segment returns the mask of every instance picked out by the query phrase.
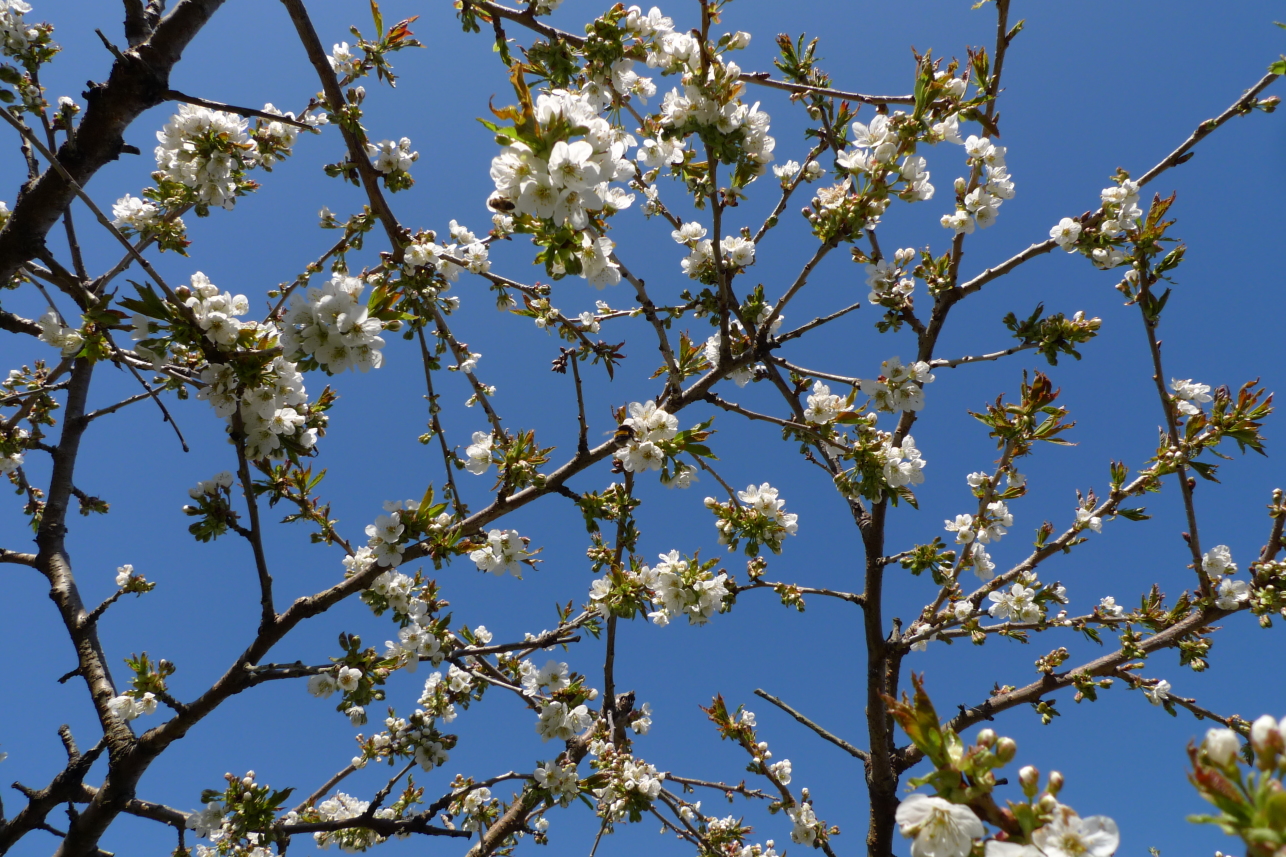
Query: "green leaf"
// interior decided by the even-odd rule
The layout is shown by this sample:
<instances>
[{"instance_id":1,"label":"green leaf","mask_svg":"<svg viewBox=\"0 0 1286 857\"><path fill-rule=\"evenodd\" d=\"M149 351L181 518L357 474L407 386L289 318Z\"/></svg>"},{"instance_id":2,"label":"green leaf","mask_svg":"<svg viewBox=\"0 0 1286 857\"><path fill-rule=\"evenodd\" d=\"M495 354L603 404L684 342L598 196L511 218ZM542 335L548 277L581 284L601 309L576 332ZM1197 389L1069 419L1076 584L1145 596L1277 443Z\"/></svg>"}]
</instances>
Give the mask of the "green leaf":
<instances>
[{"instance_id":1,"label":"green leaf","mask_svg":"<svg viewBox=\"0 0 1286 857\"><path fill-rule=\"evenodd\" d=\"M1269 72L1280 75L1286 75L1286 57L1269 65Z\"/></svg>"}]
</instances>

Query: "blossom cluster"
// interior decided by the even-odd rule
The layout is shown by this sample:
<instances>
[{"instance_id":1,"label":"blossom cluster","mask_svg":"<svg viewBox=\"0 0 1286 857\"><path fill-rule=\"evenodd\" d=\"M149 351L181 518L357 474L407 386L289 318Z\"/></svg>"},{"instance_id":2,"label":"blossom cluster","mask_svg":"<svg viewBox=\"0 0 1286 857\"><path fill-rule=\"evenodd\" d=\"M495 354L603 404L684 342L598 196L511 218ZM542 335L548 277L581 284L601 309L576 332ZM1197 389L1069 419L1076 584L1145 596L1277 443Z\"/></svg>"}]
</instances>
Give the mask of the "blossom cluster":
<instances>
[{"instance_id":1,"label":"blossom cluster","mask_svg":"<svg viewBox=\"0 0 1286 857\"><path fill-rule=\"evenodd\" d=\"M538 233L568 228L573 236L562 245L562 253L550 253L545 267L556 277L574 271L598 288L618 283L621 275L617 264L610 259L613 242L590 228L591 218L598 219L629 207L635 197L610 182L630 180L634 173L634 164L623 156L636 142L598 115L599 105L589 93L558 89L537 95L534 105L524 105L534 117L536 138L525 140L506 138L507 144L492 161L491 176L496 189L489 203L495 209L512 211L516 231Z\"/></svg>"},{"instance_id":2,"label":"blossom cluster","mask_svg":"<svg viewBox=\"0 0 1286 857\"><path fill-rule=\"evenodd\" d=\"M486 274L490 269L488 244L478 239L472 231L452 220L449 224L450 243L440 244L436 242L436 235L431 232L420 233L405 250L404 263L413 270L419 268L428 270L439 275L445 284L456 281L461 269L477 274Z\"/></svg>"},{"instance_id":3,"label":"blossom cluster","mask_svg":"<svg viewBox=\"0 0 1286 857\"><path fill-rule=\"evenodd\" d=\"M254 459L280 456L287 441L291 441L296 449L306 451L315 446L319 430L325 423L325 415L310 413L302 375L295 364L283 357L275 357L259 375L253 387L244 385L232 364L210 363L202 371L200 377L205 386L198 392L197 398L209 401L218 416L232 422L236 415L240 417L244 431L247 457Z\"/></svg>"},{"instance_id":4,"label":"blossom cluster","mask_svg":"<svg viewBox=\"0 0 1286 857\"><path fill-rule=\"evenodd\" d=\"M580 784L575 764L560 766L555 760L543 763L535 769L533 776L538 786L549 793L551 800L563 806L569 805L580 792Z\"/></svg>"},{"instance_id":5,"label":"blossom cluster","mask_svg":"<svg viewBox=\"0 0 1286 857\"><path fill-rule=\"evenodd\" d=\"M760 545L765 545L775 553L780 553L784 537L796 534L798 527L798 514L784 512L785 501L780 499L778 490L766 482L758 486L752 485L737 493L738 503L721 503L711 497L705 498L704 505L715 514L720 543L735 549L743 538L747 539L746 554L756 556Z\"/></svg>"},{"instance_id":6,"label":"blossom cluster","mask_svg":"<svg viewBox=\"0 0 1286 857\"><path fill-rule=\"evenodd\" d=\"M709 565L682 559L677 550L660 555L660 562L654 567L643 569L642 574L645 584L653 594L654 599L661 608L647 615L657 625L665 626L674 618L685 615L691 625L705 625L715 613L727 611L731 605L726 573L713 574Z\"/></svg>"},{"instance_id":7,"label":"blossom cluster","mask_svg":"<svg viewBox=\"0 0 1286 857\"><path fill-rule=\"evenodd\" d=\"M956 235L973 233L975 227L984 229L995 223L999 208L1005 200L1013 199L1015 195L1014 185L1005 163L1006 147L994 144L987 138L970 135L964 142L968 165L985 175L981 183L965 192L966 184L962 179L957 182L957 191L960 196L956 211L942 216L941 225L954 231Z\"/></svg>"},{"instance_id":8,"label":"blossom cluster","mask_svg":"<svg viewBox=\"0 0 1286 857\"><path fill-rule=\"evenodd\" d=\"M158 181L172 181L193 191L196 200L204 204L230 209L234 206L236 197L245 190L244 173L256 164L258 150L247 133L248 123L245 118L229 113L185 103L157 135L159 144L155 149Z\"/></svg>"},{"instance_id":9,"label":"blossom cluster","mask_svg":"<svg viewBox=\"0 0 1286 857\"><path fill-rule=\"evenodd\" d=\"M915 793L908 796L899 804L895 819L903 836L914 839L910 850L913 857L965 857L974 850L974 841L987 835L985 826L971 808L936 796ZM1079 817L1071 808L1057 802L1051 797L1050 820L1030 833L1031 845L993 839L986 841L983 853L988 857L1062 857L1066 855L1084 855L1088 857L1111 857L1119 844L1119 831L1114 821L1106 816Z\"/></svg>"},{"instance_id":10,"label":"blossom cluster","mask_svg":"<svg viewBox=\"0 0 1286 857\"><path fill-rule=\"evenodd\" d=\"M47 344L59 349L64 357L70 357L76 355L84 345L84 338L79 330L63 326L55 310L51 309L37 321L42 330L38 338Z\"/></svg>"},{"instance_id":11,"label":"blossom cluster","mask_svg":"<svg viewBox=\"0 0 1286 857\"><path fill-rule=\"evenodd\" d=\"M627 443L613 454L626 472L639 472L661 469L665 459L665 451L659 444L673 439L678 433L678 419L650 401L630 403L628 410L629 416L621 424L631 429L631 436Z\"/></svg>"},{"instance_id":12,"label":"blossom cluster","mask_svg":"<svg viewBox=\"0 0 1286 857\"><path fill-rule=\"evenodd\" d=\"M311 358L329 374L336 374L354 368L362 372L382 366L384 340L378 335L384 330L384 322L369 316L367 305L359 300L366 285L362 279L337 273L321 287L310 287L303 293L297 291L292 294L289 307L283 318L280 338L283 349L289 359L300 361Z\"/></svg>"},{"instance_id":13,"label":"blossom cluster","mask_svg":"<svg viewBox=\"0 0 1286 857\"><path fill-rule=\"evenodd\" d=\"M489 531L486 541L482 546L470 552L469 557L476 565L478 570L488 572L500 576L507 572L518 578L522 577L522 564L533 555L526 550L530 540L520 536L516 530L506 530L494 529Z\"/></svg>"},{"instance_id":14,"label":"blossom cluster","mask_svg":"<svg viewBox=\"0 0 1286 857\"><path fill-rule=\"evenodd\" d=\"M934 196L935 189L929 180L931 176L924 158L914 154L914 144L903 144L900 129L908 126L906 114L901 110L890 116L878 113L868 124L856 121L851 124L853 146L845 151L835 160L838 166L856 178L867 177L893 188L909 201L929 200ZM908 152L899 164L897 158L904 151ZM900 181L903 187L895 188Z\"/></svg>"},{"instance_id":15,"label":"blossom cluster","mask_svg":"<svg viewBox=\"0 0 1286 857\"><path fill-rule=\"evenodd\" d=\"M586 705L582 704L573 706L558 699L547 704L541 709L535 729L544 742L552 739L568 740L577 736L586 731L593 724L593 716Z\"/></svg>"},{"instance_id":16,"label":"blossom cluster","mask_svg":"<svg viewBox=\"0 0 1286 857\"><path fill-rule=\"evenodd\" d=\"M332 844L337 844L344 852L353 853L364 850L375 844L384 841L383 837L366 828L354 827L332 831L318 831L313 834L314 841L319 848L326 849ZM358 799L342 792L338 792L315 806L318 821L342 821L360 817L369 809L369 802ZM373 813L374 818L391 819L397 815L392 807L381 807Z\"/></svg>"},{"instance_id":17,"label":"blossom cluster","mask_svg":"<svg viewBox=\"0 0 1286 857\"><path fill-rule=\"evenodd\" d=\"M735 359L739 358L751 344L751 338L738 319L729 319L730 347L730 355ZM726 377L731 380L739 387L743 387L757 376L763 366L759 363L751 365L740 365L727 372ZM703 357L711 367L719 365L719 355L722 344L721 333L717 331L708 337L703 347ZM764 304L749 322L758 327L768 320L774 310L773 306ZM769 337L776 336L784 320L784 315L778 314L773 319L768 332Z\"/></svg>"},{"instance_id":18,"label":"blossom cluster","mask_svg":"<svg viewBox=\"0 0 1286 857\"><path fill-rule=\"evenodd\" d=\"M665 93L658 113L650 119L649 129L653 132L640 148L640 162L650 169L683 163L686 139L694 134L713 149L721 162L734 165L733 186L743 186L764 173L773 159L775 140L769 133L771 117L756 104L747 105L740 99L739 66L690 33L675 31L673 21L654 8L646 17L639 14L627 19L627 27L645 41L648 66L669 74L682 74L680 85ZM739 33L726 44L731 49L749 44L749 34Z\"/></svg>"},{"instance_id":19,"label":"blossom cluster","mask_svg":"<svg viewBox=\"0 0 1286 857\"><path fill-rule=\"evenodd\" d=\"M126 721L131 721L140 716L153 714L157 707L157 697L151 692L131 692L113 697L107 703L109 710L116 716Z\"/></svg>"},{"instance_id":20,"label":"blossom cluster","mask_svg":"<svg viewBox=\"0 0 1286 857\"><path fill-rule=\"evenodd\" d=\"M861 379L861 391L871 397L872 403L876 410L895 413L905 411L917 412L923 409L925 402L923 385L934 382L934 377L927 362L917 360L909 365L903 365L899 357L895 356L881 363L881 374L877 379Z\"/></svg>"},{"instance_id":21,"label":"blossom cluster","mask_svg":"<svg viewBox=\"0 0 1286 857\"><path fill-rule=\"evenodd\" d=\"M871 290L867 298L872 305L882 305L895 309L906 306L914 288L914 279L908 275L907 265L915 258L915 250L910 247L896 250L892 260L883 258L866 265L866 284Z\"/></svg>"},{"instance_id":22,"label":"blossom cluster","mask_svg":"<svg viewBox=\"0 0 1286 857\"><path fill-rule=\"evenodd\" d=\"M592 791L598 801L597 814L610 823L627 819L637 821L659 795L666 775L650 764L627 753L616 751L606 743L594 763L604 784Z\"/></svg>"}]
</instances>

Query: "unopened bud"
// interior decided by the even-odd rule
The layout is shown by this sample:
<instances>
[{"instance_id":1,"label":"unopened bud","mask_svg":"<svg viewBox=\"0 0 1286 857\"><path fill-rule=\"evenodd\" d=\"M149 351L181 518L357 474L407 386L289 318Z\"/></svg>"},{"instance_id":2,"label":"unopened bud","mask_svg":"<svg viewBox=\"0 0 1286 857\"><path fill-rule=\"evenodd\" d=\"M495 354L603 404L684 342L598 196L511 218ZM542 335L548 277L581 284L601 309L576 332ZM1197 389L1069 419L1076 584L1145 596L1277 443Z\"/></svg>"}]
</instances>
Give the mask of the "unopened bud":
<instances>
[{"instance_id":1,"label":"unopened bud","mask_svg":"<svg viewBox=\"0 0 1286 857\"><path fill-rule=\"evenodd\" d=\"M1046 791L1052 795L1057 795L1061 790L1064 784L1064 778L1060 771L1052 771L1049 776Z\"/></svg>"},{"instance_id":2,"label":"unopened bud","mask_svg":"<svg viewBox=\"0 0 1286 857\"><path fill-rule=\"evenodd\" d=\"M1039 770L1035 766L1027 765L1020 769L1018 776L1020 784L1025 795L1029 798L1035 797L1040 776Z\"/></svg>"},{"instance_id":3,"label":"unopened bud","mask_svg":"<svg viewBox=\"0 0 1286 857\"><path fill-rule=\"evenodd\" d=\"M1001 765L1007 764L1012 761L1016 757L1017 745L1013 738L1003 737L998 740L994 748L994 752Z\"/></svg>"},{"instance_id":4,"label":"unopened bud","mask_svg":"<svg viewBox=\"0 0 1286 857\"><path fill-rule=\"evenodd\" d=\"M1277 755L1283 751L1283 737L1276 721L1269 715L1263 715L1252 723L1250 731L1250 741L1256 755L1258 766L1266 770L1274 766Z\"/></svg>"},{"instance_id":5,"label":"unopened bud","mask_svg":"<svg viewBox=\"0 0 1286 857\"><path fill-rule=\"evenodd\" d=\"M1240 745L1237 735L1232 729L1211 728L1207 733L1202 745L1207 761L1212 764L1219 767L1226 767L1233 761Z\"/></svg>"},{"instance_id":6,"label":"unopened bud","mask_svg":"<svg viewBox=\"0 0 1286 857\"><path fill-rule=\"evenodd\" d=\"M1052 794L1044 794L1037 803L1037 806L1040 811L1047 813L1052 813L1057 810L1059 805L1057 800Z\"/></svg>"},{"instance_id":7,"label":"unopened bud","mask_svg":"<svg viewBox=\"0 0 1286 857\"><path fill-rule=\"evenodd\" d=\"M978 733L977 739L977 743L983 747L990 748L996 744L997 738L996 733L991 728L985 728Z\"/></svg>"},{"instance_id":8,"label":"unopened bud","mask_svg":"<svg viewBox=\"0 0 1286 857\"><path fill-rule=\"evenodd\" d=\"M954 189L959 194L964 194L967 188L967 183L963 177L956 177L954 184Z\"/></svg>"}]
</instances>

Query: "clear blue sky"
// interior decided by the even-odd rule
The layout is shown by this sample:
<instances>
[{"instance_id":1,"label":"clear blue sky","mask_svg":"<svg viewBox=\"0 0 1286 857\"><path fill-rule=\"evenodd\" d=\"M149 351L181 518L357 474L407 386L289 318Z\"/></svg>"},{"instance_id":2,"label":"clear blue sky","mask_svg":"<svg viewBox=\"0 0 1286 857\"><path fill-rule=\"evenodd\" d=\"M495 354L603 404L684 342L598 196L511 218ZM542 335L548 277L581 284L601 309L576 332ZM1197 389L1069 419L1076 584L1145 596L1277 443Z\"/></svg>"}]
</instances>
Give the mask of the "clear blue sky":
<instances>
[{"instance_id":1,"label":"clear blue sky","mask_svg":"<svg viewBox=\"0 0 1286 857\"><path fill-rule=\"evenodd\" d=\"M974 273L1045 237L1057 219L1091 209L1118 165L1140 174L1257 80L1286 47L1280 3L1014 3L1028 25L1008 56L1000 122L1018 197L1004 204L997 226L970 239L962 269ZM994 555L1001 569L1019 560L1040 521L1068 522L1078 489L1107 489L1109 459L1140 467L1153 451L1160 419L1138 315L1085 260L1056 253L1030 263L957 309L938 347L944 358L1008 347L1001 316L1035 307L1102 317L1102 336L1052 370L1026 353L1008 361L939 372L914 435L928 463L919 512L902 507L890 519L891 552L941 534L941 520L969 508L964 474L991 466L995 448L967 411L1017 388L1024 367L1048 370L1077 421L1073 448L1043 449L1025 464L1031 493L1012 506L1017 524ZM751 694L760 686L859 746L864 744L860 616L817 599L800 615L752 593L706 627L623 625L616 683L653 705L655 726L636 751L664 771L738 782L746 759L720 740L699 709L716 692L754 709L776 757L794 761L794 786L810 787L819 817L841 826L838 854L863 851L866 813L860 766ZM127 675L120 658L141 650L178 664L172 692L190 699L222 672L253 633L258 607L250 551L234 538L199 546L186 534L186 488L235 463L210 408L192 400L174 408L194 452L186 455L147 404L99 422L87 437L77 484L114 504L109 517L71 520L70 550L87 604L111 594L116 566L130 562L159 588L115 605L100 626L119 683ZM1255 377L1281 391L1281 205L1286 196L1286 113L1239 118L1200 146L1194 159L1147 189L1178 194L1175 230L1190 246L1161 331L1170 375L1235 387ZM1085 815L1108 813L1122 826L1121 854L1237 851L1220 833L1182 821L1204 806L1184 781L1184 744L1208 725L1170 716L1119 686L1094 705L1058 698L1063 716L1046 728L1029 709L1009 711L992 726L1019 741L1019 761L1065 772L1065 800ZM412 27L429 49L396 55L397 91L368 82L367 125L374 139L409 136L420 153L415 188L391 199L405 225L444 231L450 218L485 232L492 136L473 120L511 96L488 35L463 35L448 4L386 0L385 20L421 15ZM296 683L275 682L234 699L151 767L137 796L189 810L229 770L307 794L354 755L353 727ZM949 56L994 39L994 14L962 0L864 4L739 0L727 9L724 27L753 33L742 69L770 70L775 33L822 35L822 65L843 89L880 93L910 91L914 48ZM166 254L154 263L173 282L197 271L261 307L264 291L291 277L335 239L314 228L319 207L344 215L361 205L357 191L320 172L343 151L335 130L299 141L296 158L264 176L261 191L202 221L190 215L191 259ZM323 492L346 534L357 534L387 500L418 496L441 476L438 453L415 442L426 421L416 352L391 335L382 371L332 379L341 396L322 447ZM68 721L86 748L97 736L84 685L53 681L75 664L42 579L27 567L3 566L0 643L10 654L7 704L0 718L1 780L42 787L63 762L55 727ZM732 485L771 481L800 518L800 532L770 564L769 577L849 590L860 587L861 541L827 481L761 426L749 429L719 416L713 443ZM281 5L260 0L230 0L191 46L170 83L183 92L224 102L298 110L318 87ZM509 523L544 549L541 568L520 581L480 575L462 561L438 575L459 623L485 624L502 640L554 626L553 603L585 599L590 581L580 514L556 495L522 510ZM498 386L498 412L568 453L575 440L571 381L547 371L559 344L524 320L497 314L483 281L460 279L457 333L483 356L479 377ZM1129 605L1155 580L1172 597L1188 585L1179 496L1171 479L1147 523L1113 522L1070 556L1049 561L1041 578L1062 580L1080 613L1108 594ZM1206 675L1180 669L1174 652L1157 655L1143 671L1221 713L1286 714L1281 635L1240 614L1217 637ZM994 683L1023 685L1035 678L1034 659L1063 644L1079 662L1097 655L1092 643L1049 633L1030 644L940 645L910 658L944 714L981 701ZM1227 543L1243 569L1267 535L1269 491L1286 483L1275 422L1269 422L1270 457L1226 462L1221 483L1197 486L1204 544ZM446 767L420 778L431 801L458 771L480 779L553 757L518 703L497 693L454 723L462 741ZM93 29L121 42L119 4L44 0L29 17L53 22L65 51L43 77L51 100L106 77L111 60ZM684 494L643 479L642 554L717 548L702 498L716 489L708 478ZM915 352L909 334L877 336L868 306L793 353L802 364L872 378L883 358ZM618 252L665 302L688 286L667 226L633 212L617 219ZM947 244L938 222L963 157L943 145L928 153L939 198L917 206L894 205L879 232L883 248ZM342 573L338 552L309 544L302 527L274 531L269 555L282 600L330 586ZM612 428L607 407L657 394L660 383L642 381L659 362L645 325L620 327L629 359L611 387L591 371L591 431ZM354 602L298 631L272 658L323 662L345 629L378 646L394 631ZM101 207L148 184L154 135L173 110L166 104L136 121L126 138L145 152L102 169L88 189ZM835 252L787 314L796 323L864 298L863 271ZM789 210L747 277L778 296L815 245ZM157 824L123 818L101 844L120 855L169 853L174 839ZM804 156L800 117L782 93L763 91L781 161ZM370 31L366 3L311 3L323 43L350 41L349 23ZM588 853L596 822L585 808L552 815L552 853ZM599 854L684 853L651 822L621 829ZM890 569L886 615L912 618L934 590L896 568ZM599 300L629 306L624 288L598 293L574 277L556 284L554 304L570 316ZM468 395L457 377L442 380L452 442L483 426L481 414L456 407ZM789 846L789 821L705 795L710 814L748 813L764 838ZM495 253L496 271L530 282L539 272L522 240ZM77 208L91 271L115 262L118 253ZM0 516L0 545L25 548L19 497L9 497ZM23 167L13 138L0 162L0 198L12 205ZM776 198L767 186L731 214L730 227L756 226ZM601 685L601 644L587 643L562 656ZM392 682L389 700L403 713L413 708L425 672ZM575 31L601 7L568 0L552 21ZM4 370L55 352L2 339ZM92 403L102 406L133 391L104 367ZM416 841L386 845L389 855L464 848L463 842ZM349 779L343 789L366 799L383 781L383 767ZM769 391L729 388L729 397L777 411ZM31 316L44 311L29 294L5 294L5 308ZM611 481L605 465L575 479L573 489L596 490ZM17 846L22 857L52 850L37 834ZM491 481L462 475L475 507ZM686 28L691 3L663 9ZM726 568L744 580L743 559L730 554ZM10 816L23 804L17 792L4 792ZM694 407L680 417L685 427L705 415ZM384 246L372 235L363 262ZM301 837L291 853L317 850Z\"/></svg>"}]
</instances>

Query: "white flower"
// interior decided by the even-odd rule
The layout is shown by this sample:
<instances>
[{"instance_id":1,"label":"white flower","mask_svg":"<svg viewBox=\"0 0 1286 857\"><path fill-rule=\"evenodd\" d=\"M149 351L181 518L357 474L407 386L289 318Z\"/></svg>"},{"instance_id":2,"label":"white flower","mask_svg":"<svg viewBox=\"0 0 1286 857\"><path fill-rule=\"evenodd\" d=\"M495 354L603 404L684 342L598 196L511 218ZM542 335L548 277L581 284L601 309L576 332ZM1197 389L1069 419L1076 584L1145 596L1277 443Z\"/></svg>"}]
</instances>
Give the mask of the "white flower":
<instances>
[{"instance_id":1,"label":"white flower","mask_svg":"<svg viewBox=\"0 0 1286 857\"><path fill-rule=\"evenodd\" d=\"M1060 806L1050 823L1032 833L1032 843L1048 857L1110 857L1119 845L1119 832L1116 824L1111 818L1104 816L1094 816L1082 819L1068 807Z\"/></svg>"},{"instance_id":2,"label":"white flower","mask_svg":"<svg viewBox=\"0 0 1286 857\"><path fill-rule=\"evenodd\" d=\"M474 432L472 436L472 444L466 448L467 463L465 468L471 473L481 476L491 465L494 437L492 433Z\"/></svg>"},{"instance_id":3,"label":"white flower","mask_svg":"<svg viewBox=\"0 0 1286 857\"><path fill-rule=\"evenodd\" d=\"M805 803L785 811L793 823L793 828L791 832L791 840L799 844L811 846L816 841L818 821L811 804Z\"/></svg>"},{"instance_id":4,"label":"white flower","mask_svg":"<svg viewBox=\"0 0 1286 857\"><path fill-rule=\"evenodd\" d=\"M335 678L328 673L321 673L310 677L307 687L309 693L316 697L325 698L330 696L337 690L338 686Z\"/></svg>"},{"instance_id":5,"label":"white flower","mask_svg":"<svg viewBox=\"0 0 1286 857\"><path fill-rule=\"evenodd\" d=\"M1167 680L1157 680L1156 684L1144 689L1144 693L1150 703L1154 705L1162 705L1170 695L1171 685Z\"/></svg>"},{"instance_id":6,"label":"white flower","mask_svg":"<svg viewBox=\"0 0 1286 857\"><path fill-rule=\"evenodd\" d=\"M125 587L134 573L133 565L127 564L118 568L115 580L117 587Z\"/></svg>"},{"instance_id":7,"label":"white flower","mask_svg":"<svg viewBox=\"0 0 1286 857\"><path fill-rule=\"evenodd\" d=\"M956 533L956 544L966 544L972 542L976 534L973 528L974 522L973 516L967 513L957 514L954 520L945 520L945 531Z\"/></svg>"},{"instance_id":8,"label":"white flower","mask_svg":"<svg viewBox=\"0 0 1286 857\"><path fill-rule=\"evenodd\" d=\"M352 52L347 42L342 42L333 46L332 54L327 58L333 71L340 77L351 76L357 76L361 69L361 59Z\"/></svg>"},{"instance_id":9,"label":"white flower","mask_svg":"<svg viewBox=\"0 0 1286 857\"><path fill-rule=\"evenodd\" d=\"M1068 217L1063 217L1057 225L1050 230L1050 237L1054 239L1058 246L1068 252L1074 252L1076 248L1076 243L1080 236L1082 228L1080 223Z\"/></svg>"},{"instance_id":10,"label":"white flower","mask_svg":"<svg viewBox=\"0 0 1286 857\"><path fill-rule=\"evenodd\" d=\"M1122 616L1124 612L1124 607L1116 604L1114 597L1107 596L1101 599L1098 610L1105 616L1111 618L1118 618Z\"/></svg>"},{"instance_id":11,"label":"white flower","mask_svg":"<svg viewBox=\"0 0 1286 857\"><path fill-rule=\"evenodd\" d=\"M792 765L789 759L784 759L769 765L769 772L783 785L788 785L791 781Z\"/></svg>"},{"instance_id":12,"label":"white flower","mask_svg":"<svg viewBox=\"0 0 1286 857\"><path fill-rule=\"evenodd\" d=\"M1242 603L1249 599L1249 584L1245 581L1225 578L1219 582L1218 596L1215 605L1221 610L1235 610Z\"/></svg>"},{"instance_id":13,"label":"white flower","mask_svg":"<svg viewBox=\"0 0 1286 857\"><path fill-rule=\"evenodd\" d=\"M737 267L747 267L754 264L755 254L755 245L751 240L737 236L727 236L720 243L723 261L727 264Z\"/></svg>"},{"instance_id":14,"label":"white flower","mask_svg":"<svg viewBox=\"0 0 1286 857\"><path fill-rule=\"evenodd\" d=\"M418 159L420 153L411 151L411 142L408 138L404 137L395 143L391 140L384 140L374 144L366 143L366 154L371 158L372 166L379 172L385 175L409 171L411 164Z\"/></svg>"},{"instance_id":15,"label":"white flower","mask_svg":"<svg viewBox=\"0 0 1286 857\"><path fill-rule=\"evenodd\" d=\"M526 549L526 543L516 530L504 530L494 529L489 531L486 544L468 555L480 571L487 571L499 576L507 571L515 577L522 578L522 562L532 555Z\"/></svg>"},{"instance_id":16,"label":"white flower","mask_svg":"<svg viewBox=\"0 0 1286 857\"><path fill-rule=\"evenodd\" d=\"M1237 565L1232 560L1230 550L1226 545L1217 545L1203 555L1202 567L1204 571L1211 575L1231 574L1237 571Z\"/></svg>"},{"instance_id":17,"label":"white flower","mask_svg":"<svg viewBox=\"0 0 1286 857\"><path fill-rule=\"evenodd\" d=\"M844 398L830 393L830 387L819 380L814 383L812 392L807 398L807 407L805 411L806 422L821 424L832 422L844 408L845 404Z\"/></svg>"},{"instance_id":18,"label":"white flower","mask_svg":"<svg viewBox=\"0 0 1286 857\"><path fill-rule=\"evenodd\" d=\"M352 667L345 666L340 668L337 675L336 682L339 689L347 693L351 692L356 690L363 675L362 670Z\"/></svg>"},{"instance_id":19,"label":"white flower","mask_svg":"<svg viewBox=\"0 0 1286 857\"><path fill-rule=\"evenodd\" d=\"M908 796L896 809L895 819L903 835L914 840L911 846L911 857L966 857L972 849L973 840L985 836L985 827L970 808L947 801L943 798L916 793Z\"/></svg>"},{"instance_id":20,"label":"white flower","mask_svg":"<svg viewBox=\"0 0 1286 857\"><path fill-rule=\"evenodd\" d=\"M1092 510L1085 508L1078 508L1076 514L1077 520L1077 524L1083 528L1087 527L1096 533L1100 533L1102 528L1102 522L1100 517L1092 515Z\"/></svg>"},{"instance_id":21,"label":"white flower","mask_svg":"<svg viewBox=\"0 0 1286 857\"><path fill-rule=\"evenodd\" d=\"M571 709L562 701L554 701L541 710L535 729L545 742L552 739L565 740L575 737L589 728L593 721L587 707L583 703Z\"/></svg>"},{"instance_id":22,"label":"white flower","mask_svg":"<svg viewBox=\"0 0 1286 857\"><path fill-rule=\"evenodd\" d=\"M987 596L993 603L989 610L991 616L1004 620L1031 622L1037 621L1041 615L1041 609L1033 600L1036 591L1015 582L1008 591L992 591Z\"/></svg>"},{"instance_id":23,"label":"white flower","mask_svg":"<svg viewBox=\"0 0 1286 857\"><path fill-rule=\"evenodd\" d=\"M1171 387L1174 391L1177 409L1182 413L1188 415L1194 415L1202 411L1197 405L1211 402L1212 398L1210 394L1211 389L1209 385L1197 383L1190 379L1181 380L1172 378Z\"/></svg>"}]
</instances>

